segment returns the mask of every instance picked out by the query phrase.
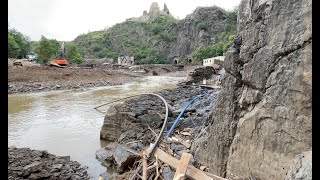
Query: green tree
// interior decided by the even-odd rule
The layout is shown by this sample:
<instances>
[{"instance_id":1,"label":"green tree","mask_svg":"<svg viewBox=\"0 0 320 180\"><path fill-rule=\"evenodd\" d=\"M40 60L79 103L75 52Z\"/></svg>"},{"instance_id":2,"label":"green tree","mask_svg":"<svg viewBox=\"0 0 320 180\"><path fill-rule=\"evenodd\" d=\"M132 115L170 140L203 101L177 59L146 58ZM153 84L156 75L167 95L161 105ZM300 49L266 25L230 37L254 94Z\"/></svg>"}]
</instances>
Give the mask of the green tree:
<instances>
[{"instance_id":1,"label":"green tree","mask_svg":"<svg viewBox=\"0 0 320 180\"><path fill-rule=\"evenodd\" d=\"M18 44L16 42L13 36L9 33L8 34L8 58L17 58L20 52L20 48Z\"/></svg>"},{"instance_id":2,"label":"green tree","mask_svg":"<svg viewBox=\"0 0 320 180\"><path fill-rule=\"evenodd\" d=\"M38 54L38 61L41 63L46 64L52 60L54 58L56 58L59 52L59 46L60 46L58 41L56 40L50 40L43 36L42 36L40 40L36 49L36 53Z\"/></svg>"},{"instance_id":3,"label":"green tree","mask_svg":"<svg viewBox=\"0 0 320 180\"><path fill-rule=\"evenodd\" d=\"M22 59L20 58L25 58L26 56L29 52L31 48L30 43L31 45L29 37L26 36L14 29L8 29L8 51L11 51L10 53L8 52L8 54L12 55L12 52L16 59L17 58ZM14 46L15 50L14 50L9 48L13 48ZM9 42L10 44L11 47L9 47ZM18 52L17 56L15 53L17 53ZM9 36L10 33L10 38ZM17 45L16 45L13 44L17 44ZM21 50L16 50L19 49ZM18 49L17 46L18 45ZM14 42L16 43L13 43Z\"/></svg>"},{"instance_id":4,"label":"green tree","mask_svg":"<svg viewBox=\"0 0 320 180\"><path fill-rule=\"evenodd\" d=\"M79 52L75 44L71 42L70 43L66 43L66 53L68 60L71 64L75 63L79 64L83 62L84 60L84 59Z\"/></svg>"}]
</instances>

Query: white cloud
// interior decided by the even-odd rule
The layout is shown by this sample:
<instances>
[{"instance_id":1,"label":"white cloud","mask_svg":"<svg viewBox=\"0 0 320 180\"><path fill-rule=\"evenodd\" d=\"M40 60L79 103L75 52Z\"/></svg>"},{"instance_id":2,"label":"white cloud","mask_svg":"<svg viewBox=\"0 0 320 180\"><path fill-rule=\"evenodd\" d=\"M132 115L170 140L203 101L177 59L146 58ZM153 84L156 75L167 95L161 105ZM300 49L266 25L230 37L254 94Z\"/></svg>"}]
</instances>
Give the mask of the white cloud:
<instances>
[{"instance_id":1,"label":"white cloud","mask_svg":"<svg viewBox=\"0 0 320 180\"><path fill-rule=\"evenodd\" d=\"M125 21L127 18L140 16L144 10L149 11L149 8L152 2L157 1L161 9L163 9L163 3L166 3L171 13L174 17L179 17L179 19L183 19L186 15L191 13L197 6L211 6L216 5L225 9L229 10L240 3L240 0L156 0L88 0L8 0L8 19L10 26L29 36L33 40L39 40L42 35L51 38L68 41L72 40L80 34L104 29L106 27L110 27L115 24Z\"/></svg>"}]
</instances>

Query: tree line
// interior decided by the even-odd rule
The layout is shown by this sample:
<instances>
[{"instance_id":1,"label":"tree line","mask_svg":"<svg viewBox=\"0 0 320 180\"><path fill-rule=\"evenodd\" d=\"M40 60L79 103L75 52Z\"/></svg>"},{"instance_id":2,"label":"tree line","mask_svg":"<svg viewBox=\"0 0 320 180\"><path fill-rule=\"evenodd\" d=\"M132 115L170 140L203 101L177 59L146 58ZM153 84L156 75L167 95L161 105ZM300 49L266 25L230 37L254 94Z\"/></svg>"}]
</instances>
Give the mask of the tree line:
<instances>
[{"instance_id":1,"label":"tree line","mask_svg":"<svg viewBox=\"0 0 320 180\"><path fill-rule=\"evenodd\" d=\"M39 41L31 42L30 38L13 28L8 28L8 58L22 59L27 57L26 56L32 51L38 54L37 61L42 64L47 64L53 59L58 57L60 52L60 47L62 42L60 42L55 39L49 39L44 36L43 35ZM76 46L73 42L66 42L65 44L67 61L68 60L71 64L75 63L79 64L83 62L84 60L83 56L79 52Z\"/></svg>"}]
</instances>

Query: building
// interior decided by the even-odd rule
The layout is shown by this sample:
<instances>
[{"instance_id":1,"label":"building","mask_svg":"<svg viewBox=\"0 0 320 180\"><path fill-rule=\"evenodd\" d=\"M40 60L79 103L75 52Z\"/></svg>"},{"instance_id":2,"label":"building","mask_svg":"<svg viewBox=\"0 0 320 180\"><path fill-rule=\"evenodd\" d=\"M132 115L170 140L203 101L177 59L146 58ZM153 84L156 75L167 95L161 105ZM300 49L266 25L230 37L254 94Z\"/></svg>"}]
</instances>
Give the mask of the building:
<instances>
[{"instance_id":1,"label":"building","mask_svg":"<svg viewBox=\"0 0 320 180\"><path fill-rule=\"evenodd\" d=\"M125 56L121 56L119 57L118 58L118 64L123 65L134 65L134 57L132 56L133 57Z\"/></svg>"},{"instance_id":2,"label":"building","mask_svg":"<svg viewBox=\"0 0 320 180\"><path fill-rule=\"evenodd\" d=\"M224 62L225 56L219 56L211 58L203 59L203 66L213 66L217 65L222 66L224 65Z\"/></svg>"}]
</instances>

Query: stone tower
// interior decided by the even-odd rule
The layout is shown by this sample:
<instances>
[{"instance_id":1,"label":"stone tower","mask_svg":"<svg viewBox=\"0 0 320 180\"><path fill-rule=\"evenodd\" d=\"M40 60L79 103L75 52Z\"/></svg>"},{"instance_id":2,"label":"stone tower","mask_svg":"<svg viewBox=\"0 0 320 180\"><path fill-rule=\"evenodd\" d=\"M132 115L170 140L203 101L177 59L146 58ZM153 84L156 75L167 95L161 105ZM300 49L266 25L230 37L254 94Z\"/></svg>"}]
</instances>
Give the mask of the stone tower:
<instances>
[{"instance_id":1,"label":"stone tower","mask_svg":"<svg viewBox=\"0 0 320 180\"><path fill-rule=\"evenodd\" d=\"M164 11L166 14L170 14L169 10L166 4L164 2Z\"/></svg>"},{"instance_id":2,"label":"stone tower","mask_svg":"<svg viewBox=\"0 0 320 180\"><path fill-rule=\"evenodd\" d=\"M150 18L152 19L156 17L160 14L160 10L159 6L157 2L153 2L150 7L149 14Z\"/></svg>"}]
</instances>

